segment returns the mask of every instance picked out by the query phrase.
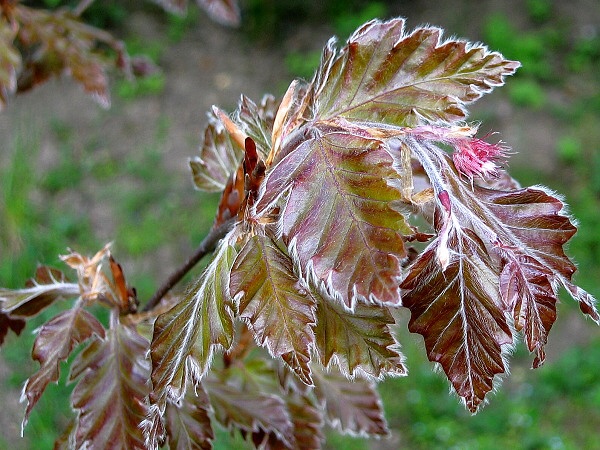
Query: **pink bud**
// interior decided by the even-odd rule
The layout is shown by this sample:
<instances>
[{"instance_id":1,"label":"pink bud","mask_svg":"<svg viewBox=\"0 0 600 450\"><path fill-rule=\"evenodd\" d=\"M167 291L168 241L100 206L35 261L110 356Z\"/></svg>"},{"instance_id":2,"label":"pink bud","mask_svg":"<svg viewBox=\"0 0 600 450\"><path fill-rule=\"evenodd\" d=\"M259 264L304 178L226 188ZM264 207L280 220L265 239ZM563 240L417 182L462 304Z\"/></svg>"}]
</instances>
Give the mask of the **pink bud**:
<instances>
[{"instance_id":1,"label":"pink bud","mask_svg":"<svg viewBox=\"0 0 600 450\"><path fill-rule=\"evenodd\" d=\"M496 162L503 159L507 156L508 149L501 141L495 144L491 144L481 139L475 138L462 138L458 139L454 139L455 151L452 156L454 164L457 170L464 175L470 178L477 176L496 175L498 167Z\"/></svg>"}]
</instances>

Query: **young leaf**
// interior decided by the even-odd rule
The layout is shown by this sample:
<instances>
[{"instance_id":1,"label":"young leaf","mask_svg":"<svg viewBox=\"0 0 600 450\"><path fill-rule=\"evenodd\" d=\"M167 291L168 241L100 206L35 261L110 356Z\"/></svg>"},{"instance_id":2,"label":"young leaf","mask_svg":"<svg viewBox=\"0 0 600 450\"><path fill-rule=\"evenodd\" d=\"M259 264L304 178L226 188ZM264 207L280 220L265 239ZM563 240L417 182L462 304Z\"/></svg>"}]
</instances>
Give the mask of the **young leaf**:
<instances>
[{"instance_id":1,"label":"young leaf","mask_svg":"<svg viewBox=\"0 0 600 450\"><path fill-rule=\"evenodd\" d=\"M26 323L24 320L17 318L12 317L8 314L0 312L0 345L4 344L4 340L7 335L9 330L12 330L16 335L20 335L20 334L25 327Z\"/></svg>"},{"instance_id":2,"label":"young leaf","mask_svg":"<svg viewBox=\"0 0 600 450\"><path fill-rule=\"evenodd\" d=\"M281 356L294 372L307 384L312 385L310 373L310 349L314 341L314 331L316 301L294 273L292 259L267 235L254 235L244 246L238 255L231 270L230 281L230 292L238 305L239 317L245 321L259 344L267 347L272 356Z\"/></svg>"},{"instance_id":3,"label":"young leaf","mask_svg":"<svg viewBox=\"0 0 600 450\"><path fill-rule=\"evenodd\" d=\"M298 258L303 272L324 283L329 293L352 310L358 297L376 303L398 304L400 300L398 285L401 274L400 261L405 255L402 233L411 232L400 213L391 208L390 203L401 199L401 193L386 182L394 176L391 158L381 141L361 137L342 130L314 129L313 135L288 154L269 172L264 184L264 192L256 207L259 214L268 209L283 192L290 190L281 218L281 225L286 242Z\"/></svg>"},{"instance_id":4,"label":"young leaf","mask_svg":"<svg viewBox=\"0 0 600 450\"><path fill-rule=\"evenodd\" d=\"M409 291L403 299L412 314L408 329L423 334L430 359L440 362L456 390L465 400L468 408L474 412L492 387L494 375L505 371L502 349L513 341L505 316L513 316L517 329L524 329L526 342L531 351L536 351L535 368L543 363L547 335L555 318L556 286L562 283L581 305L581 309L596 321L600 318L590 295L570 282L575 267L563 251L563 246L577 230L564 214L562 202L541 189L531 188L506 191L485 188L463 179L453 166L445 152L430 142L410 140L406 141L422 164L437 195L436 229L439 236L414 263L401 287ZM460 145L469 145L468 139Z\"/></svg>"},{"instance_id":5,"label":"young leaf","mask_svg":"<svg viewBox=\"0 0 600 450\"><path fill-rule=\"evenodd\" d=\"M244 133L246 137L250 137L255 143L260 156L263 160L269 152L272 146L272 132L274 124L275 115L277 111L278 103L272 95L266 94L261 100L259 105L255 104L252 100L243 95L240 100L236 111L233 120L238 126L240 131Z\"/></svg>"},{"instance_id":6,"label":"young leaf","mask_svg":"<svg viewBox=\"0 0 600 450\"><path fill-rule=\"evenodd\" d=\"M217 345L227 350L231 347L233 340L233 314L228 289L229 271L235 256L235 250L229 245L227 236L221 242L211 263L201 277L181 301L170 310L157 318L154 328L154 334L151 346L153 397L153 405L150 422L144 425L150 430L150 441L155 442L159 437L151 434L160 431L160 417L166 406L167 399L171 399L176 404L180 404L190 382L196 385L207 371Z\"/></svg>"},{"instance_id":7,"label":"young leaf","mask_svg":"<svg viewBox=\"0 0 600 450\"><path fill-rule=\"evenodd\" d=\"M301 449L320 449L325 437L323 432L324 420L324 415L316 401L311 396L299 394L298 392L287 392L284 397L286 401L287 406L294 428L294 437L297 447Z\"/></svg>"},{"instance_id":8,"label":"young leaf","mask_svg":"<svg viewBox=\"0 0 600 450\"><path fill-rule=\"evenodd\" d=\"M315 370L315 393L318 400L324 406L326 417L330 424L344 433L363 436L384 436L389 434L380 398L374 386L367 381L358 378L351 381L337 371L324 372Z\"/></svg>"},{"instance_id":9,"label":"young leaf","mask_svg":"<svg viewBox=\"0 0 600 450\"><path fill-rule=\"evenodd\" d=\"M18 81L18 90L22 92L34 87L51 77L66 73L74 79L103 106L108 107L110 103L107 71L111 66L130 72L129 58L122 43L106 32L83 23L66 9L62 9L51 12L39 9L34 9L21 5L17 5L11 9L13 18L19 25L17 39L23 55L28 55L24 59ZM112 62L99 47L106 46L115 51L116 57Z\"/></svg>"},{"instance_id":10,"label":"young leaf","mask_svg":"<svg viewBox=\"0 0 600 450\"><path fill-rule=\"evenodd\" d=\"M150 343L136 331L135 327L121 323L117 311L112 310L111 325L104 339L97 337L79 354L71 366L70 381L79 380L73 391L71 402L78 415L72 438L76 448L121 448L144 449L144 439L140 425L147 414L147 400L149 392L147 381L150 374L150 365L146 357Z\"/></svg>"},{"instance_id":11,"label":"young leaf","mask_svg":"<svg viewBox=\"0 0 600 450\"><path fill-rule=\"evenodd\" d=\"M17 88L17 74L21 67L21 56L13 44L17 29L14 25L9 22L5 17L0 17L0 110L1 112L8 100L8 98L14 94Z\"/></svg>"},{"instance_id":12,"label":"young leaf","mask_svg":"<svg viewBox=\"0 0 600 450\"><path fill-rule=\"evenodd\" d=\"M24 387L21 400L27 402L25 414L23 421L23 428L26 424L30 413L33 408L50 382L57 382L59 377L59 366L62 361L66 360L76 346L95 336L103 338L105 334L104 329L99 321L92 315L81 307L76 307L60 313L41 327L34 343L32 354L33 359L39 362L41 366L39 370L28 379Z\"/></svg>"},{"instance_id":13,"label":"young leaf","mask_svg":"<svg viewBox=\"0 0 600 450\"><path fill-rule=\"evenodd\" d=\"M63 298L76 297L80 295L80 286L76 283L67 282L65 276L60 271L48 267L42 266L37 269L36 276L28 281L26 288L14 290L0 288L0 309L6 313L10 313L11 316L28 318L36 315L55 301Z\"/></svg>"},{"instance_id":14,"label":"young leaf","mask_svg":"<svg viewBox=\"0 0 600 450\"><path fill-rule=\"evenodd\" d=\"M200 156L190 159L189 163L192 170L194 184L197 189L209 192L216 192L223 191L228 183L230 176L235 173L243 157L243 147L238 146L232 139L231 135L225 129L218 118L213 113L209 115L209 123L205 129L203 142L200 152Z\"/></svg>"},{"instance_id":15,"label":"young leaf","mask_svg":"<svg viewBox=\"0 0 600 450\"><path fill-rule=\"evenodd\" d=\"M319 302L316 315L317 325L315 330L316 338L316 347L320 362L326 367L330 368L335 362L343 374L348 377L353 378L360 373L377 378L381 378L386 375L391 376L402 376L407 374L407 370L403 363L405 357L398 351L399 346L388 328L395 323L387 308L377 305L367 305L358 303L352 313L335 302L323 298Z\"/></svg>"},{"instance_id":16,"label":"young leaf","mask_svg":"<svg viewBox=\"0 0 600 450\"><path fill-rule=\"evenodd\" d=\"M416 259L401 287L409 292L403 296L403 305L411 310L409 330L423 335L429 359L440 363L458 395L463 398L468 409L475 412L487 393L492 390L494 375L505 372L504 354L506 346L512 344L512 336L504 315L499 291L497 285L498 273L482 241L469 229L452 232L446 243L438 238ZM439 247L447 244L454 255L444 269L438 259Z\"/></svg>"},{"instance_id":17,"label":"young leaf","mask_svg":"<svg viewBox=\"0 0 600 450\"><path fill-rule=\"evenodd\" d=\"M261 392L250 392L225 383L220 380L206 380L205 385L214 411L215 417L222 425L231 430L237 429L247 434L257 433L266 438L271 432L284 444L285 448L291 449L296 448L294 444L293 425L291 421L284 401L278 396Z\"/></svg>"},{"instance_id":18,"label":"young leaf","mask_svg":"<svg viewBox=\"0 0 600 450\"><path fill-rule=\"evenodd\" d=\"M166 429L169 441L169 448L172 450L186 450L191 449L208 450L212 449L212 443L214 436L209 413L212 409L208 396L201 384L198 384L193 390L189 389L184 400L179 407L171 402L168 402L165 414Z\"/></svg>"},{"instance_id":19,"label":"young leaf","mask_svg":"<svg viewBox=\"0 0 600 450\"><path fill-rule=\"evenodd\" d=\"M234 27L240 26L241 16L239 7L236 0L197 0L198 5L204 9L211 19L223 25Z\"/></svg>"},{"instance_id":20,"label":"young leaf","mask_svg":"<svg viewBox=\"0 0 600 450\"><path fill-rule=\"evenodd\" d=\"M496 86L502 85L504 77L513 73L520 66L518 62L504 60L500 54L488 51L486 47L452 39L441 41L442 30L434 27L419 28L410 34L404 33L404 19L399 18L384 22L374 20L361 27L353 34L340 52L336 54L335 41L330 41L325 51L314 81L314 117L320 121L340 117L351 121L366 122L399 126L413 126L425 120L436 122L456 122L466 117L465 104L476 100Z\"/></svg>"}]
</instances>

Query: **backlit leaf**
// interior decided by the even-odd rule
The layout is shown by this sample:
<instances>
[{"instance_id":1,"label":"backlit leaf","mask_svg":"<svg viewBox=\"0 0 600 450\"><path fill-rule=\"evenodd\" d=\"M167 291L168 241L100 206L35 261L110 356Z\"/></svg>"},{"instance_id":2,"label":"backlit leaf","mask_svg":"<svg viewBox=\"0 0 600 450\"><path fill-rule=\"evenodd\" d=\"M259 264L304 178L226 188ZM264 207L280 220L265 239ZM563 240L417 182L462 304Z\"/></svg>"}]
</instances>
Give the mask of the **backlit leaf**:
<instances>
[{"instance_id":1,"label":"backlit leaf","mask_svg":"<svg viewBox=\"0 0 600 450\"><path fill-rule=\"evenodd\" d=\"M335 41L331 41L325 51L321 65L317 73L314 90L315 103L314 112L316 118L323 120L340 116L352 121L369 122L400 126L413 126L425 119L432 121L454 122L466 118L465 104L476 100L496 86L502 85L504 77L513 73L521 64L505 60L500 54L488 51L486 47L455 39L441 40L442 29L432 27L419 28L409 34L404 31L404 19L394 19L386 22L372 21L359 28L349 39L346 45L337 53L335 47Z\"/></svg>"},{"instance_id":2,"label":"backlit leaf","mask_svg":"<svg viewBox=\"0 0 600 450\"><path fill-rule=\"evenodd\" d=\"M358 303L352 312L348 311L341 305L323 298L319 303L317 308L316 347L320 362L326 367L336 364L346 376L353 377L359 374L366 374L373 377L380 378L386 375L391 376L399 376L406 375L407 370L403 363L404 358L399 350L399 346L392 335L389 327L394 324L394 319L386 307L375 305L366 305Z\"/></svg>"},{"instance_id":3,"label":"backlit leaf","mask_svg":"<svg viewBox=\"0 0 600 450\"><path fill-rule=\"evenodd\" d=\"M150 364L146 357L150 343L138 333L134 327L121 323L118 317L118 312L113 310L111 318L111 325L104 339L96 338L78 355L71 367L70 380L79 380L73 391L71 402L79 417L72 435L76 448L119 448L144 449L144 439L140 425L147 414L148 380L150 373Z\"/></svg>"},{"instance_id":4,"label":"backlit leaf","mask_svg":"<svg viewBox=\"0 0 600 450\"><path fill-rule=\"evenodd\" d=\"M556 305L557 299L556 290L551 284L552 272L531 257L522 255L506 264L500 278L500 287L505 299L506 304L512 311L516 331L523 331L526 344L531 352L536 351L536 356L533 365L534 369L543 363L545 356L544 345L546 344L549 331L556 318Z\"/></svg>"},{"instance_id":5,"label":"backlit leaf","mask_svg":"<svg viewBox=\"0 0 600 450\"><path fill-rule=\"evenodd\" d=\"M401 275L400 260L406 254L401 234L411 232L402 215L390 207L390 203L401 198L401 193L386 182L396 173L392 168L392 160L381 141L364 138L342 130L315 130L312 138L303 142L285 157L269 172L265 181L264 195L258 200L257 211L267 210L282 193L289 189L289 195L281 215L281 225L286 241L299 260L303 272L324 283L330 295L336 297L349 308L353 308L358 297L373 302L395 304L400 302L398 282Z\"/></svg>"},{"instance_id":6,"label":"backlit leaf","mask_svg":"<svg viewBox=\"0 0 600 450\"><path fill-rule=\"evenodd\" d=\"M294 428L294 437L296 442L297 448L306 449L320 449L325 438L323 433L324 419L324 415L318 403L308 395L301 395L296 392L289 392L284 396L289 411Z\"/></svg>"},{"instance_id":7,"label":"backlit leaf","mask_svg":"<svg viewBox=\"0 0 600 450\"><path fill-rule=\"evenodd\" d=\"M273 96L268 94L263 97L258 105L246 96L242 96L239 102L238 107L234 115L233 120L239 127L246 137L250 137L255 143L261 159L265 159L271 148L272 144L271 140L274 121L277 110L278 103Z\"/></svg>"},{"instance_id":8,"label":"backlit leaf","mask_svg":"<svg viewBox=\"0 0 600 450\"><path fill-rule=\"evenodd\" d=\"M194 389L190 389L180 407L168 401L165 414L166 428L169 441L169 448L172 450L186 450L190 449L199 450L208 450L212 449L212 441L214 438L214 434L211 423L209 413L212 409L207 394L200 383Z\"/></svg>"},{"instance_id":9,"label":"backlit leaf","mask_svg":"<svg viewBox=\"0 0 600 450\"><path fill-rule=\"evenodd\" d=\"M41 366L37 372L28 379L23 389L22 400L27 402L25 414L23 421L23 427L26 424L30 413L49 383L58 381L60 362L65 361L76 346L95 336L103 338L105 334L104 329L99 321L83 308L77 306L59 314L45 324L38 330L32 353L33 359L39 362Z\"/></svg>"},{"instance_id":10,"label":"backlit leaf","mask_svg":"<svg viewBox=\"0 0 600 450\"><path fill-rule=\"evenodd\" d=\"M389 434L380 398L375 388L370 382L358 378L350 381L340 373L336 371L323 372L315 370L315 391L318 401L323 404L328 422L340 431L347 434L366 436L384 436Z\"/></svg>"},{"instance_id":11,"label":"backlit leaf","mask_svg":"<svg viewBox=\"0 0 600 450\"><path fill-rule=\"evenodd\" d=\"M256 235L247 242L238 255L231 270L230 281L230 292L238 304L239 317L245 321L259 344L267 347L273 356L281 356L306 384L312 384L309 365L310 357L310 348L314 341L314 332L316 300L294 273L292 260L269 236Z\"/></svg>"},{"instance_id":12,"label":"backlit leaf","mask_svg":"<svg viewBox=\"0 0 600 450\"><path fill-rule=\"evenodd\" d=\"M235 250L227 243L227 237L220 243L213 260L199 279L180 302L167 312L158 317L154 326L154 334L151 346L153 397L152 419L144 425L151 430L150 440L154 442L160 437L151 435L159 431L160 416L164 411L168 398L176 404L180 403L190 383L194 385L198 383L209 368L216 346L229 350L233 341L233 312L228 290L229 272L235 256Z\"/></svg>"}]
</instances>

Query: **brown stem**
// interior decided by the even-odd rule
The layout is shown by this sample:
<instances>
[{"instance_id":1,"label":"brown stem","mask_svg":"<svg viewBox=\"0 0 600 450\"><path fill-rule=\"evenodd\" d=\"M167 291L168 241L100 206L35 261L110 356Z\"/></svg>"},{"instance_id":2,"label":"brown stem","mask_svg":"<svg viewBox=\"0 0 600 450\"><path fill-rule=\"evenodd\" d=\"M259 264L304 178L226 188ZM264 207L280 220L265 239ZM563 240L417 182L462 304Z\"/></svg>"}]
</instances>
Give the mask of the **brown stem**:
<instances>
[{"instance_id":1,"label":"brown stem","mask_svg":"<svg viewBox=\"0 0 600 450\"><path fill-rule=\"evenodd\" d=\"M214 250L219 240L225 236L232 228L236 220L235 216L217 227L212 229L206 236L195 251L182 266L175 270L157 290L144 307L142 311L147 312L154 308L169 291L173 287L206 255Z\"/></svg>"}]
</instances>

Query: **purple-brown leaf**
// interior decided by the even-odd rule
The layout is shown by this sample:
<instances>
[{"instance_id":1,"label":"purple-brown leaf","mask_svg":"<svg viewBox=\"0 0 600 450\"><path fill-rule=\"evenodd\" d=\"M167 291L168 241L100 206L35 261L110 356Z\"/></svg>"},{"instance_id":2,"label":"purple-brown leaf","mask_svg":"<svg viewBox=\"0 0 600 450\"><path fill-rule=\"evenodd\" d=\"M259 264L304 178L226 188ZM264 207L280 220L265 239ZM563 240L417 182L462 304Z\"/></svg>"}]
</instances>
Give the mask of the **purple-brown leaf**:
<instances>
[{"instance_id":1,"label":"purple-brown leaf","mask_svg":"<svg viewBox=\"0 0 600 450\"><path fill-rule=\"evenodd\" d=\"M204 9L212 20L224 25L232 27L236 27L240 25L241 17L240 9L236 0L197 0L198 5Z\"/></svg>"},{"instance_id":2,"label":"purple-brown leaf","mask_svg":"<svg viewBox=\"0 0 600 450\"><path fill-rule=\"evenodd\" d=\"M16 335L20 335L21 331L25 328L26 323L23 319L11 317L10 315L6 313L0 312L0 345L2 345L7 335L9 330L12 330Z\"/></svg>"},{"instance_id":3,"label":"purple-brown leaf","mask_svg":"<svg viewBox=\"0 0 600 450\"><path fill-rule=\"evenodd\" d=\"M200 156L190 159L189 163L192 170L194 184L197 189L210 192L219 192L224 190L231 175L235 173L243 157L243 148L235 143L229 133L223 126L213 113L209 115L209 123L205 129L203 142L200 152Z\"/></svg>"},{"instance_id":4,"label":"purple-brown leaf","mask_svg":"<svg viewBox=\"0 0 600 450\"><path fill-rule=\"evenodd\" d=\"M168 402L165 414L166 429L168 437L169 447L172 450L186 450L190 449L199 450L208 450L212 449L212 443L214 436L209 413L212 409L209 399L203 387L199 383L194 389L190 389L180 406Z\"/></svg>"},{"instance_id":5,"label":"purple-brown leaf","mask_svg":"<svg viewBox=\"0 0 600 450\"><path fill-rule=\"evenodd\" d=\"M596 321L600 319L592 297L570 281L576 267L564 253L563 246L574 234L576 229L565 214L563 203L541 188L506 190L489 189L474 183L475 179L465 179L455 168L446 152L434 143L438 138L407 139L405 143L422 165L433 188L436 212L434 224L439 237L414 261L401 287L407 290L403 302L412 312L409 329L424 336L430 359L441 364L457 392L465 399L468 408L474 412L492 387L494 375L505 372L504 347L512 343L508 320L513 319L516 330L523 330L528 348L536 353L534 368L542 364L547 336L556 316L557 286L561 283L580 304L582 310Z\"/></svg>"},{"instance_id":6,"label":"purple-brown leaf","mask_svg":"<svg viewBox=\"0 0 600 450\"><path fill-rule=\"evenodd\" d=\"M342 432L354 435L368 436L385 436L389 434L380 398L373 384L360 378L349 380L337 371L324 372L315 370L315 393L318 400L323 404L328 422Z\"/></svg>"},{"instance_id":7,"label":"purple-brown leaf","mask_svg":"<svg viewBox=\"0 0 600 450\"><path fill-rule=\"evenodd\" d=\"M118 311L112 310L111 325L104 338L96 338L78 355L71 367L70 381L79 380L73 391L71 402L78 416L72 435L75 448L115 448L144 449L144 437L140 425L148 413L147 399L149 392L148 381L150 373L150 365L146 356L150 343L138 333L134 326L124 324L119 320Z\"/></svg>"},{"instance_id":8,"label":"purple-brown leaf","mask_svg":"<svg viewBox=\"0 0 600 450\"><path fill-rule=\"evenodd\" d=\"M19 317L28 318L36 315L55 301L61 299L72 297L76 297L80 295L80 286L76 283L67 282L64 276L60 271L48 267L42 266L37 269L36 276L28 281L26 288L13 290L0 288L0 310L14 317Z\"/></svg>"},{"instance_id":9,"label":"purple-brown leaf","mask_svg":"<svg viewBox=\"0 0 600 450\"><path fill-rule=\"evenodd\" d=\"M409 34L404 31L404 19L399 18L384 22L374 20L364 25L353 34L340 52L336 54L335 41L331 41L325 50L321 64L314 81L314 114L317 119L330 119L340 116L352 121L367 122L399 126L413 126L425 119L431 121L456 122L466 117L465 104L472 102L504 83L504 77L512 74L521 65L517 62L505 60L499 53L489 52L486 47L455 39L441 40L442 30L434 27L419 28Z\"/></svg>"},{"instance_id":10,"label":"purple-brown leaf","mask_svg":"<svg viewBox=\"0 0 600 450\"><path fill-rule=\"evenodd\" d=\"M0 18L0 112L4 108L10 96L14 94L17 88L17 75L21 67L21 56L13 44L17 31L17 27L11 24L4 16Z\"/></svg>"},{"instance_id":11,"label":"purple-brown leaf","mask_svg":"<svg viewBox=\"0 0 600 450\"><path fill-rule=\"evenodd\" d=\"M401 287L407 291L403 298L403 305L411 311L409 331L423 335L429 359L440 364L457 393L471 412L475 412L487 393L493 389L494 375L506 372L504 354L508 345L512 344L512 336L504 315L502 303L497 285L498 273L482 242L472 231L467 229L453 232L445 244L438 238L415 261ZM455 255L444 269L437 258L438 250L441 245L447 245L451 253Z\"/></svg>"},{"instance_id":12,"label":"purple-brown leaf","mask_svg":"<svg viewBox=\"0 0 600 450\"><path fill-rule=\"evenodd\" d=\"M335 302L322 298L319 302L317 310L317 325L315 329L316 339L316 348L320 363L327 367L337 365L343 374L352 378L359 374L364 374L377 378L381 378L385 376L402 376L408 374L403 362L404 358L399 350L399 346L388 328L394 324L394 320L387 308L377 305L366 305L359 302L352 313Z\"/></svg>"},{"instance_id":13,"label":"purple-brown leaf","mask_svg":"<svg viewBox=\"0 0 600 450\"><path fill-rule=\"evenodd\" d=\"M266 439L270 433L274 433L277 438L288 448L295 448L294 442L293 425L283 399L279 396L261 392L249 391L227 384L220 380L207 380L205 386L214 410L215 418L224 426L229 429L237 429L247 434L257 433Z\"/></svg>"},{"instance_id":14,"label":"purple-brown leaf","mask_svg":"<svg viewBox=\"0 0 600 450\"><path fill-rule=\"evenodd\" d=\"M99 321L88 312L80 307L75 307L59 314L42 326L38 331L32 353L33 359L39 362L41 366L37 372L28 379L23 389L22 400L27 402L25 414L23 421L23 426L26 424L31 411L50 382L57 382L59 377L59 367L61 362L67 359L76 346L95 336L103 338L105 334L104 329Z\"/></svg>"},{"instance_id":15,"label":"purple-brown leaf","mask_svg":"<svg viewBox=\"0 0 600 450\"><path fill-rule=\"evenodd\" d=\"M230 281L230 291L238 306L239 317L245 321L259 344L267 347L272 355L276 357L280 356L306 384L312 385L309 365L310 359L310 349L314 341L314 332L316 300L295 274L293 270L293 264L289 256L268 236L256 235L247 242L238 255L231 270Z\"/></svg>"},{"instance_id":16,"label":"purple-brown leaf","mask_svg":"<svg viewBox=\"0 0 600 450\"><path fill-rule=\"evenodd\" d=\"M400 302L398 284L401 274L400 261L405 255L402 233L411 233L402 215L391 207L391 203L401 199L401 193L386 182L396 173L392 168L392 160L381 141L361 137L345 131L315 129L312 138L303 142L280 161L266 177L263 196L259 200L256 208L259 214L269 209L283 192L290 191L280 218L283 234L293 256L297 256L303 273L323 283L330 294L351 309L359 298L372 302L396 305Z\"/></svg>"},{"instance_id":17,"label":"purple-brown leaf","mask_svg":"<svg viewBox=\"0 0 600 450\"><path fill-rule=\"evenodd\" d=\"M198 383L208 370L216 347L229 349L233 342L233 312L228 288L229 272L235 256L235 251L227 242L227 236L221 243L213 260L201 277L181 301L170 310L157 318L154 327L154 332L151 348L153 391L151 417L145 427L149 430L151 442L155 442L161 437L152 434L161 431L160 423L168 398L176 404L180 403L190 384L194 385Z\"/></svg>"}]
</instances>

